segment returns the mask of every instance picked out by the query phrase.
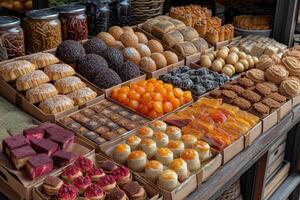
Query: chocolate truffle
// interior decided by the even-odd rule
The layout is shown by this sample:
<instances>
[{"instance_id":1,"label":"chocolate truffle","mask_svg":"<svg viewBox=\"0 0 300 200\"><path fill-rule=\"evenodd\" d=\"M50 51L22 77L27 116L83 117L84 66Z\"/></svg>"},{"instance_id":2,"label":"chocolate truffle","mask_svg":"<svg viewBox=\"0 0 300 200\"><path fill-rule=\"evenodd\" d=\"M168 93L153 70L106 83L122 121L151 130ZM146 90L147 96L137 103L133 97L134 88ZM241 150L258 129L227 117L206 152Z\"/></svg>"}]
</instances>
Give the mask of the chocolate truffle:
<instances>
[{"instance_id":1,"label":"chocolate truffle","mask_svg":"<svg viewBox=\"0 0 300 200\"><path fill-rule=\"evenodd\" d=\"M82 45L78 42L73 40L65 40L59 45L56 51L56 56L62 61L68 64L73 64L77 62L79 58L80 58L85 55L85 50Z\"/></svg>"},{"instance_id":2,"label":"chocolate truffle","mask_svg":"<svg viewBox=\"0 0 300 200\"><path fill-rule=\"evenodd\" d=\"M115 70L123 64L124 60L123 53L119 50L115 48L111 47L108 47L103 53L102 51L102 56L107 62L108 63L108 67L114 70Z\"/></svg>"},{"instance_id":3,"label":"chocolate truffle","mask_svg":"<svg viewBox=\"0 0 300 200\"><path fill-rule=\"evenodd\" d=\"M101 39L95 38L91 38L93 39L89 40L83 44L83 46L87 54L93 53L96 54L101 55L101 54L107 47L107 46Z\"/></svg>"},{"instance_id":4,"label":"chocolate truffle","mask_svg":"<svg viewBox=\"0 0 300 200\"><path fill-rule=\"evenodd\" d=\"M140 75L140 71L138 66L132 62L128 61L127 61L116 71L122 80L124 82L131 79L138 77Z\"/></svg>"},{"instance_id":5,"label":"chocolate truffle","mask_svg":"<svg viewBox=\"0 0 300 200\"><path fill-rule=\"evenodd\" d=\"M93 82L95 85L102 89L106 89L111 87L122 83L122 80L117 73L113 70L108 68L109 69L102 70L95 78Z\"/></svg>"}]
</instances>

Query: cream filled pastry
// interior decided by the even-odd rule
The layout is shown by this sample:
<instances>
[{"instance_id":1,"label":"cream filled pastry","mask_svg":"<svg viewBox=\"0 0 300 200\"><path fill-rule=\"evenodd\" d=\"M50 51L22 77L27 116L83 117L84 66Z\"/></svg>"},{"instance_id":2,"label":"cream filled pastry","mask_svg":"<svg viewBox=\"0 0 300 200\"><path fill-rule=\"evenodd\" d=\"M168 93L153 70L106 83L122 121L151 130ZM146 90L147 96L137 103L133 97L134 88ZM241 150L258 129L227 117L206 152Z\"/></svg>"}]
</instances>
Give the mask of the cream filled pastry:
<instances>
[{"instance_id":1,"label":"cream filled pastry","mask_svg":"<svg viewBox=\"0 0 300 200\"><path fill-rule=\"evenodd\" d=\"M159 132L161 131L157 132L154 132L154 133L153 137L156 142L158 148L159 147L166 147L169 142L169 138L168 135L163 132Z\"/></svg>"},{"instance_id":2,"label":"cream filled pastry","mask_svg":"<svg viewBox=\"0 0 300 200\"><path fill-rule=\"evenodd\" d=\"M182 136L181 140L183 141L185 148L192 148L192 146L196 141L197 143L197 139L194 135L186 134Z\"/></svg>"},{"instance_id":3,"label":"cream filled pastry","mask_svg":"<svg viewBox=\"0 0 300 200\"><path fill-rule=\"evenodd\" d=\"M180 128L179 128L175 126L168 126L166 130L166 134L168 135L170 140L180 140L181 138L182 133Z\"/></svg>"},{"instance_id":4,"label":"cream filled pastry","mask_svg":"<svg viewBox=\"0 0 300 200\"><path fill-rule=\"evenodd\" d=\"M163 170L163 164L161 162L154 160L150 160L152 161L148 161L145 167L145 173L147 178L153 182L156 182L159 176Z\"/></svg>"},{"instance_id":5,"label":"cream filled pastry","mask_svg":"<svg viewBox=\"0 0 300 200\"><path fill-rule=\"evenodd\" d=\"M135 135L131 135L133 136L128 137L126 141L126 145L127 144L130 146L131 150L132 151L137 150L142 140L141 139L141 138Z\"/></svg>"},{"instance_id":6,"label":"cream filled pastry","mask_svg":"<svg viewBox=\"0 0 300 200\"><path fill-rule=\"evenodd\" d=\"M196 171L200 169L201 165L198 152L196 150L192 149L186 149L182 152L181 157L181 158L185 160L187 164L189 171L192 172Z\"/></svg>"},{"instance_id":7,"label":"cream filled pastry","mask_svg":"<svg viewBox=\"0 0 300 200\"><path fill-rule=\"evenodd\" d=\"M186 179L188 177L189 173L186 161L181 158L177 158L179 159L174 159L170 164L169 168L173 170L177 173L179 180L182 181Z\"/></svg>"},{"instance_id":8,"label":"cream filled pastry","mask_svg":"<svg viewBox=\"0 0 300 200\"><path fill-rule=\"evenodd\" d=\"M197 142L193 144L192 148L196 150L198 152L200 160L203 161L204 161L210 158L211 157L211 153L209 144L203 141L200 140L198 141Z\"/></svg>"},{"instance_id":9,"label":"cream filled pastry","mask_svg":"<svg viewBox=\"0 0 300 200\"><path fill-rule=\"evenodd\" d=\"M152 158L155 154L157 150L157 146L155 141L149 138L144 138L141 143L141 147L142 151L144 151L147 155L147 157L148 159Z\"/></svg>"},{"instance_id":10,"label":"cream filled pastry","mask_svg":"<svg viewBox=\"0 0 300 200\"><path fill-rule=\"evenodd\" d=\"M146 138L144 137L151 138L153 135L154 131L149 127L145 126L146 127L143 127L138 130L138 132L137 136L139 136L141 138Z\"/></svg>"},{"instance_id":11,"label":"cream filled pastry","mask_svg":"<svg viewBox=\"0 0 300 200\"><path fill-rule=\"evenodd\" d=\"M169 166L169 165L173 159L173 152L168 148L158 148L155 156L155 159L163 164L163 165L168 166Z\"/></svg>"},{"instance_id":12,"label":"cream filled pastry","mask_svg":"<svg viewBox=\"0 0 300 200\"><path fill-rule=\"evenodd\" d=\"M178 176L175 171L171 170L164 170L160 175L158 179L158 185L163 188L169 191L171 191L177 187L179 183L178 180Z\"/></svg>"},{"instance_id":13,"label":"cream filled pastry","mask_svg":"<svg viewBox=\"0 0 300 200\"><path fill-rule=\"evenodd\" d=\"M179 140L170 140L167 147L173 152L174 158L179 158L181 154L184 150L185 147L183 142Z\"/></svg>"},{"instance_id":14,"label":"cream filled pastry","mask_svg":"<svg viewBox=\"0 0 300 200\"><path fill-rule=\"evenodd\" d=\"M147 160L147 156L145 152L137 150L137 151L132 151L128 157L127 164L129 168L136 172L140 172L144 171Z\"/></svg>"},{"instance_id":15,"label":"cream filled pastry","mask_svg":"<svg viewBox=\"0 0 300 200\"><path fill-rule=\"evenodd\" d=\"M118 145L114 148L114 150L112 156L112 158L116 161L121 164L124 164L126 161L128 157L131 152L130 146L126 144L120 144Z\"/></svg>"},{"instance_id":16,"label":"cream filled pastry","mask_svg":"<svg viewBox=\"0 0 300 200\"><path fill-rule=\"evenodd\" d=\"M165 122L158 120L155 121L150 124L150 127L155 131L164 131L162 132L166 131L167 127L167 124Z\"/></svg>"}]
</instances>

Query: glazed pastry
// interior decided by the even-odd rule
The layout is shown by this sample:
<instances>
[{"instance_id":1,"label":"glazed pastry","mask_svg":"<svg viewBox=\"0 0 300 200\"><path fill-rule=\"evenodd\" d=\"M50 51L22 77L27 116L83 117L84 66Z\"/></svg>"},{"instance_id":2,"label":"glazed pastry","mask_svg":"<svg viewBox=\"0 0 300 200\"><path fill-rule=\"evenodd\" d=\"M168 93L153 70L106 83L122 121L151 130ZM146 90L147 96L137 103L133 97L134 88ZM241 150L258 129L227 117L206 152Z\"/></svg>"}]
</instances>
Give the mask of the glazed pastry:
<instances>
[{"instance_id":1,"label":"glazed pastry","mask_svg":"<svg viewBox=\"0 0 300 200\"><path fill-rule=\"evenodd\" d=\"M163 164L158 161L154 160L150 160L152 161L148 161L145 167L145 172L146 178L147 178L153 182L156 182L159 176L163 170Z\"/></svg>"},{"instance_id":2,"label":"glazed pastry","mask_svg":"<svg viewBox=\"0 0 300 200\"><path fill-rule=\"evenodd\" d=\"M192 148L196 150L198 152L201 163L203 161L209 160L208 159L212 156L211 153L209 144L201 140L198 140L197 142L193 144Z\"/></svg>"},{"instance_id":3,"label":"glazed pastry","mask_svg":"<svg viewBox=\"0 0 300 200\"><path fill-rule=\"evenodd\" d=\"M0 65L0 75L3 80L7 81L11 81L16 79L28 73L29 73L33 72L36 68L37 67L33 64L25 60L16 60L18 61L14 61L10 62Z\"/></svg>"},{"instance_id":4,"label":"glazed pastry","mask_svg":"<svg viewBox=\"0 0 300 200\"><path fill-rule=\"evenodd\" d=\"M138 136L134 135L130 136L129 136L126 141L126 145L127 144L129 145L131 150L133 151L137 150L142 140Z\"/></svg>"},{"instance_id":5,"label":"glazed pastry","mask_svg":"<svg viewBox=\"0 0 300 200\"><path fill-rule=\"evenodd\" d=\"M56 96L58 93L57 89L54 86L54 85L48 83L44 83L46 84L40 85L31 89L27 90L26 94L26 98L30 103L34 104L45 100L52 97Z\"/></svg>"},{"instance_id":6,"label":"glazed pastry","mask_svg":"<svg viewBox=\"0 0 300 200\"><path fill-rule=\"evenodd\" d=\"M117 184L116 181L113 176L109 175L104 175L106 176L101 177L97 183L96 181L96 185L98 186L106 192L110 191L115 188Z\"/></svg>"},{"instance_id":7,"label":"glazed pastry","mask_svg":"<svg viewBox=\"0 0 300 200\"><path fill-rule=\"evenodd\" d=\"M288 56L286 58L285 56L282 60L283 65L287 71L288 71L290 76L299 76L300 74L300 62L297 58Z\"/></svg>"},{"instance_id":8,"label":"glazed pastry","mask_svg":"<svg viewBox=\"0 0 300 200\"><path fill-rule=\"evenodd\" d=\"M144 171L145 166L147 161L147 155L142 151L134 151L130 153L128 157L127 164L129 168L136 172L140 172Z\"/></svg>"},{"instance_id":9,"label":"glazed pastry","mask_svg":"<svg viewBox=\"0 0 300 200\"><path fill-rule=\"evenodd\" d=\"M206 38L210 41L214 43L218 43L220 41L219 38L219 34L217 30L213 28L209 28L211 29L208 29L206 36Z\"/></svg>"},{"instance_id":10,"label":"glazed pastry","mask_svg":"<svg viewBox=\"0 0 300 200\"><path fill-rule=\"evenodd\" d=\"M194 27L197 31L201 37L202 37L206 36L207 30L208 29L207 25L207 21L207 20L205 19L197 21L197 24L196 22Z\"/></svg>"},{"instance_id":11,"label":"glazed pastry","mask_svg":"<svg viewBox=\"0 0 300 200\"><path fill-rule=\"evenodd\" d=\"M90 177L93 182L98 181L101 177L105 176L105 175L104 171L100 168L91 168L93 169L89 169L86 173L86 175Z\"/></svg>"},{"instance_id":12,"label":"glazed pastry","mask_svg":"<svg viewBox=\"0 0 300 200\"><path fill-rule=\"evenodd\" d=\"M254 82L256 83L265 82L265 72L261 70L257 69L253 69L249 70L246 74L246 77L250 79Z\"/></svg>"},{"instance_id":13,"label":"glazed pastry","mask_svg":"<svg viewBox=\"0 0 300 200\"><path fill-rule=\"evenodd\" d=\"M104 192L101 188L101 187L98 186L93 184L93 185L88 186L84 194L84 197L90 200L104 200L105 196Z\"/></svg>"},{"instance_id":14,"label":"glazed pastry","mask_svg":"<svg viewBox=\"0 0 300 200\"><path fill-rule=\"evenodd\" d=\"M170 140L180 140L181 138L182 132L181 134L181 129L175 126L168 126L166 130L166 134L168 135Z\"/></svg>"},{"instance_id":15,"label":"glazed pastry","mask_svg":"<svg viewBox=\"0 0 300 200\"><path fill-rule=\"evenodd\" d=\"M174 47L174 49L177 51L184 57L195 54L197 53L197 49L193 43L191 42L185 41L187 42L177 43Z\"/></svg>"},{"instance_id":16,"label":"glazed pastry","mask_svg":"<svg viewBox=\"0 0 300 200\"><path fill-rule=\"evenodd\" d=\"M76 72L75 71L72 67L66 64L54 64L49 66L44 69L44 72L47 74L51 81L55 81L58 80L71 76L75 75Z\"/></svg>"},{"instance_id":17,"label":"glazed pastry","mask_svg":"<svg viewBox=\"0 0 300 200\"><path fill-rule=\"evenodd\" d=\"M83 88L76 90L73 92L67 95L70 98L74 101L74 105L81 105L97 97L97 93L91 89L87 87L83 87Z\"/></svg>"},{"instance_id":18,"label":"glazed pastry","mask_svg":"<svg viewBox=\"0 0 300 200\"><path fill-rule=\"evenodd\" d=\"M130 182L124 185L122 188L127 195L129 199L137 200L142 199L140 200L145 200L147 199L147 195L145 190L138 182L134 181L132 182Z\"/></svg>"},{"instance_id":19,"label":"glazed pastry","mask_svg":"<svg viewBox=\"0 0 300 200\"><path fill-rule=\"evenodd\" d=\"M155 156L155 160L159 161L160 162L164 165L166 166L170 166L169 165L173 159L174 158L173 156L173 152L168 148L158 148Z\"/></svg>"},{"instance_id":20,"label":"glazed pastry","mask_svg":"<svg viewBox=\"0 0 300 200\"><path fill-rule=\"evenodd\" d=\"M66 96L62 95L57 95L57 96L47 99L39 104L39 108L45 113L51 114L55 114L70 109L74 107L74 103L73 100L72 100Z\"/></svg>"},{"instance_id":21,"label":"glazed pastry","mask_svg":"<svg viewBox=\"0 0 300 200\"><path fill-rule=\"evenodd\" d=\"M194 149L186 149L182 152L181 157L181 158L185 160L187 164L189 171L192 172L199 170L201 166L201 162L200 161L198 152Z\"/></svg>"},{"instance_id":22,"label":"glazed pastry","mask_svg":"<svg viewBox=\"0 0 300 200\"><path fill-rule=\"evenodd\" d=\"M144 126L146 127L143 127L138 130L138 132L137 136L139 136L141 138L147 138L145 137L150 138L152 137L154 132L153 131L150 127Z\"/></svg>"},{"instance_id":23,"label":"glazed pastry","mask_svg":"<svg viewBox=\"0 0 300 200\"><path fill-rule=\"evenodd\" d=\"M282 81L279 88L279 93L287 97L294 97L298 95L300 91L300 86L299 81L297 81L292 79L289 79Z\"/></svg>"},{"instance_id":24,"label":"glazed pastry","mask_svg":"<svg viewBox=\"0 0 300 200\"><path fill-rule=\"evenodd\" d=\"M157 147L166 147L169 142L169 138L168 135L163 132L154 132L154 133L153 137L157 145Z\"/></svg>"},{"instance_id":25,"label":"glazed pastry","mask_svg":"<svg viewBox=\"0 0 300 200\"><path fill-rule=\"evenodd\" d=\"M57 196L58 200L74 200L78 197L77 196L78 191L76 187L72 185L63 184L59 190Z\"/></svg>"},{"instance_id":26,"label":"glazed pastry","mask_svg":"<svg viewBox=\"0 0 300 200\"><path fill-rule=\"evenodd\" d=\"M74 179L83 175L79 167L74 166L76 165L72 165L70 166L65 169L64 170L61 175L62 179L67 183L72 183Z\"/></svg>"},{"instance_id":27,"label":"glazed pastry","mask_svg":"<svg viewBox=\"0 0 300 200\"><path fill-rule=\"evenodd\" d=\"M181 180L181 182L187 178L188 178L189 174L189 173L186 161L180 158L176 159L175 159L171 162L169 167L170 169L175 171L178 176L179 180L180 182Z\"/></svg>"},{"instance_id":28,"label":"glazed pastry","mask_svg":"<svg viewBox=\"0 0 300 200\"><path fill-rule=\"evenodd\" d=\"M127 183L132 181L132 177L130 172L128 168L122 166L118 168L113 170L111 175L112 175L117 182L117 184L121 186Z\"/></svg>"},{"instance_id":29,"label":"glazed pastry","mask_svg":"<svg viewBox=\"0 0 300 200\"><path fill-rule=\"evenodd\" d=\"M86 176L82 176L75 178L73 182L73 184L79 191L79 193L83 193L87 188L89 186L92 184L90 177Z\"/></svg>"},{"instance_id":30,"label":"glazed pastry","mask_svg":"<svg viewBox=\"0 0 300 200\"><path fill-rule=\"evenodd\" d=\"M59 62L59 59L57 57L50 53L35 53L37 54L30 55L28 59L28 61L36 65L38 69L46 67L46 66L55 64Z\"/></svg>"},{"instance_id":31,"label":"glazed pastry","mask_svg":"<svg viewBox=\"0 0 300 200\"><path fill-rule=\"evenodd\" d=\"M155 155L157 148L156 142L149 138L144 138L141 143L141 150L145 152L147 154L147 158L150 159Z\"/></svg>"},{"instance_id":32,"label":"glazed pastry","mask_svg":"<svg viewBox=\"0 0 300 200\"><path fill-rule=\"evenodd\" d=\"M74 76L70 76L56 81L55 82L54 84L57 89L58 90L60 94L67 94L84 87L87 85L79 78Z\"/></svg>"},{"instance_id":33,"label":"glazed pastry","mask_svg":"<svg viewBox=\"0 0 300 200\"><path fill-rule=\"evenodd\" d=\"M162 172L159 177L157 185L161 187L168 191L171 191L177 187L179 183L178 180L178 176L175 171L171 170L166 170Z\"/></svg>"},{"instance_id":34,"label":"glazed pastry","mask_svg":"<svg viewBox=\"0 0 300 200\"><path fill-rule=\"evenodd\" d=\"M16 87L18 91L22 91L27 90L29 89L45 83L49 82L49 78L44 72L40 70L35 70L37 71L34 71L18 78L16 82Z\"/></svg>"},{"instance_id":35,"label":"glazed pastry","mask_svg":"<svg viewBox=\"0 0 300 200\"><path fill-rule=\"evenodd\" d=\"M155 131L162 131L162 132L166 131L167 127L167 124L165 122L158 120L155 121L150 124L150 127Z\"/></svg>"},{"instance_id":36,"label":"glazed pastry","mask_svg":"<svg viewBox=\"0 0 300 200\"><path fill-rule=\"evenodd\" d=\"M105 199L108 200L127 200L128 198L125 192L122 190L118 188L115 188L108 193L106 195Z\"/></svg>"},{"instance_id":37,"label":"glazed pastry","mask_svg":"<svg viewBox=\"0 0 300 200\"><path fill-rule=\"evenodd\" d=\"M197 138L195 136L188 134L186 134L182 136L181 140L183 141L185 149L186 148L192 148L192 145L197 142Z\"/></svg>"},{"instance_id":38,"label":"glazed pastry","mask_svg":"<svg viewBox=\"0 0 300 200\"><path fill-rule=\"evenodd\" d=\"M85 173L90 170L94 168L94 166L92 160L89 159L83 156L80 156L74 163L76 167L79 167L82 173Z\"/></svg>"},{"instance_id":39,"label":"glazed pastry","mask_svg":"<svg viewBox=\"0 0 300 200\"><path fill-rule=\"evenodd\" d=\"M54 176L49 176L44 180L43 185L43 187L46 194L50 196L58 194L58 192L61 187L64 183L62 180Z\"/></svg>"},{"instance_id":40,"label":"glazed pastry","mask_svg":"<svg viewBox=\"0 0 300 200\"><path fill-rule=\"evenodd\" d=\"M267 80L272 82L276 84L279 84L286 79L289 75L288 71L285 70L284 66L280 65L273 65L266 70L265 75L265 76Z\"/></svg>"},{"instance_id":41,"label":"glazed pastry","mask_svg":"<svg viewBox=\"0 0 300 200\"><path fill-rule=\"evenodd\" d=\"M129 154L130 156L131 150L131 149L129 145L125 144L121 144L117 145L114 149L114 150L112 154L112 158L116 161L121 164L123 164L127 161Z\"/></svg>"},{"instance_id":42,"label":"glazed pastry","mask_svg":"<svg viewBox=\"0 0 300 200\"><path fill-rule=\"evenodd\" d=\"M255 65L256 68L261 70L264 71L266 70L274 64L274 61L269 57L263 57L265 58L261 58Z\"/></svg>"},{"instance_id":43,"label":"glazed pastry","mask_svg":"<svg viewBox=\"0 0 300 200\"><path fill-rule=\"evenodd\" d=\"M168 145L167 147L173 152L174 158L179 158L181 154L184 150L185 147L183 142L179 140L170 140Z\"/></svg>"}]
</instances>

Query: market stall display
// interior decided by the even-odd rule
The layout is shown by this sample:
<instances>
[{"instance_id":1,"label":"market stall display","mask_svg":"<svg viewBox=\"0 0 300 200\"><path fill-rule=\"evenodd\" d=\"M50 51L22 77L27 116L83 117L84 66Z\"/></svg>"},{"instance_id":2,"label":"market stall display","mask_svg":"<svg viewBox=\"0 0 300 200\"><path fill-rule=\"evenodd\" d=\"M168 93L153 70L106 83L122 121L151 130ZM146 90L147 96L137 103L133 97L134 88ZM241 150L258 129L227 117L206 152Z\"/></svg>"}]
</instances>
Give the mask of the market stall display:
<instances>
[{"instance_id":1,"label":"market stall display","mask_svg":"<svg viewBox=\"0 0 300 200\"><path fill-rule=\"evenodd\" d=\"M27 11L32 9L33 3L32 5L32 0L21 1L21 0L14 1L6 0L1 0L0 5L0 7L16 11L21 12Z\"/></svg>"}]
</instances>

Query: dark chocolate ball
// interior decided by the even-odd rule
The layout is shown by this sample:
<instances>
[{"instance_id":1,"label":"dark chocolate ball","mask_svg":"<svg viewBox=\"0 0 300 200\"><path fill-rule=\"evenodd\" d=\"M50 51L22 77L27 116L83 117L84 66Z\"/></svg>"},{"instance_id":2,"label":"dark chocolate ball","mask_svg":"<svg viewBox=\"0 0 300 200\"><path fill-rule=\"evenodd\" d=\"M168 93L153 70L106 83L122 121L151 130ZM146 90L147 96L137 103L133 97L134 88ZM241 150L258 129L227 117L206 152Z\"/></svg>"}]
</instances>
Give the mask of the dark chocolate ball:
<instances>
[{"instance_id":1,"label":"dark chocolate ball","mask_svg":"<svg viewBox=\"0 0 300 200\"><path fill-rule=\"evenodd\" d=\"M83 46L87 54L92 53L96 54L101 55L102 52L107 49L107 45L100 39L98 38L94 38L90 40L89 40L83 44Z\"/></svg>"},{"instance_id":2,"label":"dark chocolate ball","mask_svg":"<svg viewBox=\"0 0 300 200\"><path fill-rule=\"evenodd\" d=\"M138 66L132 62L131 61L127 61L123 63L123 65L116 70L117 74L119 75L123 82L137 77L140 76L140 71Z\"/></svg>"},{"instance_id":3,"label":"dark chocolate ball","mask_svg":"<svg viewBox=\"0 0 300 200\"><path fill-rule=\"evenodd\" d=\"M109 68L105 68L107 69L104 69L99 73L98 74L95 78L93 82L95 85L102 89L106 89L111 87L122 83L122 81L118 74L113 70Z\"/></svg>"},{"instance_id":4,"label":"dark chocolate ball","mask_svg":"<svg viewBox=\"0 0 300 200\"><path fill-rule=\"evenodd\" d=\"M109 68L110 68L116 71L119 67L123 65L124 61L123 53L119 50L115 48L111 47L109 47L104 51L102 53L102 57L105 58L108 64Z\"/></svg>"},{"instance_id":5,"label":"dark chocolate ball","mask_svg":"<svg viewBox=\"0 0 300 200\"><path fill-rule=\"evenodd\" d=\"M81 44L80 42L72 40L65 40L58 46L56 52L56 56L62 61L68 64L73 64L77 63L78 60L85 55L85 50Z\"/></svg>"}]
</instances>

